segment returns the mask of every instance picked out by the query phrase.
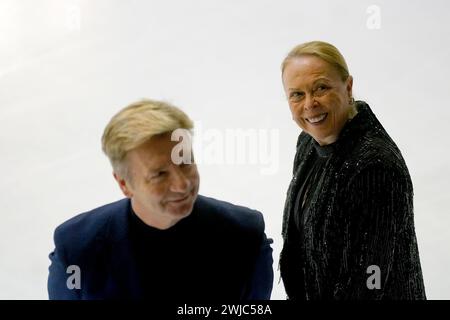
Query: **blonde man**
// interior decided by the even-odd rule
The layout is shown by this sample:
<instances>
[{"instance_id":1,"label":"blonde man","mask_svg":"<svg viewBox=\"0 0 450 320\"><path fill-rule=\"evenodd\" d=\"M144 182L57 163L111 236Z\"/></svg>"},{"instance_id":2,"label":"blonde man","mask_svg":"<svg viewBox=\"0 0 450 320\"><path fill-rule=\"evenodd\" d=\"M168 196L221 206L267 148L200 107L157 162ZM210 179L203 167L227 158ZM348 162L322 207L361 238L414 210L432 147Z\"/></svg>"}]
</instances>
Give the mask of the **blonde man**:
<instances>
[{"instance_id":1,"label":"blonde man","mask_svg":"<svg viewBox=\"0 0 450 320\"><path fill-rule=\"evenodd\" d=\"M55 249L50 255L51 263L48 283L49 299L116 299L191 300L202 301L270 299L273 278L271 241L265 236L263 215L256 211L199 195L199 174L191 156L189 135L183 135L181 142L177 137L180 129L186 133L193 128L192 122L183 111L167 103L151 100L144 100L129 105L114 116L106 127L102 139L102 148L112 164L114 177L126 198L79 215L65 222L56 229L54 237ZM180 143L189 147L179 149Z\"/></svg>"}]
</instances>

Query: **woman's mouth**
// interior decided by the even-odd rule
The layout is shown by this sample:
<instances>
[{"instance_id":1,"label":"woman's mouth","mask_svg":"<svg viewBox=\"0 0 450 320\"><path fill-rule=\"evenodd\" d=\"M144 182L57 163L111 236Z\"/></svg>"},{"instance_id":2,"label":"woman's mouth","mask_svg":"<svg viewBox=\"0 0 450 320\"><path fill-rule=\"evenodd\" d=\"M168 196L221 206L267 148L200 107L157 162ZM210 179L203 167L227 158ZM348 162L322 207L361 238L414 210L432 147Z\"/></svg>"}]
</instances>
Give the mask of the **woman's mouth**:
<instances>
[{"instance_id":1,"label":"woman's mouth","mask_svg":"<svg viewBox=\"0 0 450 320\"><path fill-rule=\"evenodd\" d=\"M313 117L307 118L305 118L307 122L313 125L318 125L324 122L327 117L328 113L324 113Z\"/></svg>"}]
</instances>

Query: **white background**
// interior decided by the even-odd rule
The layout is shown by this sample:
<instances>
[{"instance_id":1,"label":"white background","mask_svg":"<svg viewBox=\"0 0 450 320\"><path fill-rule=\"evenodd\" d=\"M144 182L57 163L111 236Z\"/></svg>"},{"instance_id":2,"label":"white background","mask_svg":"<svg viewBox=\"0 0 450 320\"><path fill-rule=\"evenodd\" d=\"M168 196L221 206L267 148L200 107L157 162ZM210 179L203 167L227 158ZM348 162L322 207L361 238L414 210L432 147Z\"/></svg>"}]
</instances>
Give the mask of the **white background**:
<instances>
[{"instance_id":1,"label":"white background","mask_svg":"<svg viewBox=\"0 0 450 320\"><path fill-rule=\"evenodd\" d=\"M427 295L431 299L450 299L450 232L448 201L450 174L448 143L449 112L450 26L448 1L368 1L358 0L326 1L276 0L204 1L34 0L0 0L0 169L0 299L47 299L46 285L49 261L47 255L53 249L52 234L56 226L73 215L116 200L123 197L112 179L109 163L100 150L100 137L104 127L114 113L131 102L145 97L166 100L179 106L205 129L277 129L280 143L275 147L278 169L273 175L261 175L261 165L200 164L201 193L260 210L264 214L268 235L274 239L275 279L273 299L285 299L284 287L278 283L278 257L281 245L281 222L286 190L289 184L298 128L292 121L280 82L280 64L285 55L294 45L311 40L323 40L335 44L345 56L354 80L354 94L357 99L366 100L402 151L410 171L415 189L415 223ZM380 10L379 29L369 8L375 4Z\"/></svg>"}]
</instances>

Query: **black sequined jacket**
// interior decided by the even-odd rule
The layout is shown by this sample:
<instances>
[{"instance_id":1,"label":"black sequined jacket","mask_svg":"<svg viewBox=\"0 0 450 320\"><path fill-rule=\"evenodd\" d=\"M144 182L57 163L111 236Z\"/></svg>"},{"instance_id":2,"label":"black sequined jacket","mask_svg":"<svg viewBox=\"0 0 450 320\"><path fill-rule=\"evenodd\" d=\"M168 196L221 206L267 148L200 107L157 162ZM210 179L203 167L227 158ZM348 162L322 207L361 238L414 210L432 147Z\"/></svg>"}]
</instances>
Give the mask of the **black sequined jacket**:
<instances>
[{"instance_id":1,"label":"black sequined jacket","mask_svg":"<svg viewBox=\"0 0 450 320\"><path fill-rule=\"evenodd\" d=\"M413 187L408 170L400 151L365 102L356 101L357 115L343 127L337 142L321 148L310 135L302 132L298 139L292 180L287 193L283 221L283 249L280 256L280 272L289 300L329 299L426 299L414 226L413 209ZM310 200L300 209L294 210L298 191L307 174L309 160L314 158L314 152L324 153L327 158L322 170L310 185ZM301 215L301 227L294 223L294 215Z\"/></svg>"}]
</instances>

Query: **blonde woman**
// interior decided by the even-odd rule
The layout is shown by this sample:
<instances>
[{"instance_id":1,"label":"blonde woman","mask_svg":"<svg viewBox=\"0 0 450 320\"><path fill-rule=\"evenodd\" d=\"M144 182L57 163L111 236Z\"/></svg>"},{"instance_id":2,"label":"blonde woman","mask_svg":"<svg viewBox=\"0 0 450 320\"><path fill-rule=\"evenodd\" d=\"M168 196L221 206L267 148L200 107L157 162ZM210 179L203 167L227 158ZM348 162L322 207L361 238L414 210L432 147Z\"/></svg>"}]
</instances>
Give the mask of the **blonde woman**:
<instances>
[{"instance_id":1,"label":"blonde woman","mask_svg":"<svg viewBox=\"0 0 450 320\"><path fill-rule=\"evenodd\" d=\"M399 149L380 123L367 103L353 100L353 80L343 56L333 45L318 40L299 45L292 49L282 63L282 81L293 119L302 131L298 138L292 178L285 205L283 228L284 245L280 258L280 270L288 297L292 300L330 299L426 299L413 220L413 188L408 169Z\"/></svg>"}]
</instances>

